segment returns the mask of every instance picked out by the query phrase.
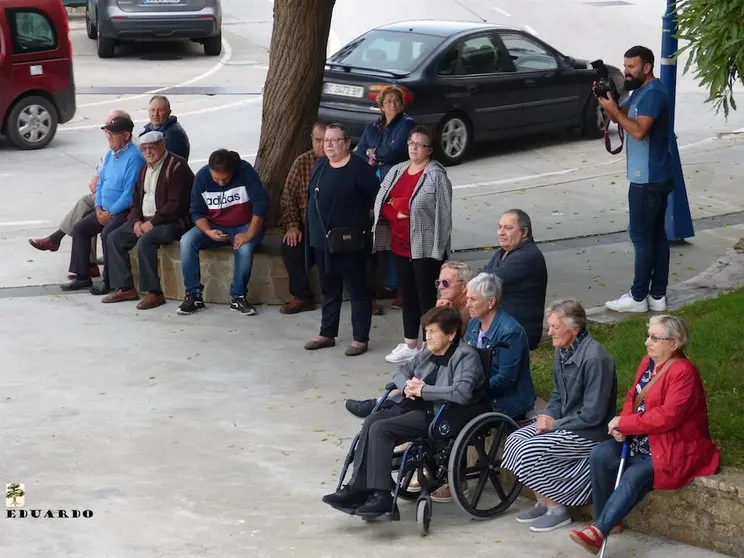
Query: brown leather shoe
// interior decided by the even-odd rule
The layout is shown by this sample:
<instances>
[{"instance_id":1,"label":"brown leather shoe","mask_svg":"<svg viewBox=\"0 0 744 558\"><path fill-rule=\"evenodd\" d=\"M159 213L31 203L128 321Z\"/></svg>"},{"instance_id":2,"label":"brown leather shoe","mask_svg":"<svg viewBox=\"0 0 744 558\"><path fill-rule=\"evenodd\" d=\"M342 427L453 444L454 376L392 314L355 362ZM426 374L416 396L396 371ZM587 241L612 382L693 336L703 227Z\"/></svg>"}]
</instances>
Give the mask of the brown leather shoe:
<instances>
[{"instance_id":1,"label":"brown leather shoe","mask_svg":"<svg viewBox=\"0 0 744 558\"><path fill-rule=\"evenodd\" d=\"M100 278L100 270L97 264L91 264L87 275L91 278ZM73 272L69 272L67 276L68 279L72 280L76 278L77 274Z\"/></svg>"},{"instance_id":2,"label":"brown leather shoe","mask_svg":"<svg viewBox=\"0 0 744 558\"><path fill-rule=\"evenodd\" d=\"M304 346L305 350L313 351L316 350L333 347L335 346L335 339L326 338L321 340L319 339L314 339L308 342Z\"/></svg>"},{"instance_id":3,"label":"brown leather shoe","mask_svg":"<svg viewBox=\"0 0 744 558\"><path fill-rule=\"evenodd\" d=\"M401 295L397 295L390 306L394 309L402 309L403 307L403 298Z\"/></svg>"},{"instance_id":4,"label":"brown leather shoe","mask_svg":"<svg viewBox=\"0 0 744 558\"><path fill-rule=\"evenodd\" d=\"M362 345L350 345L346 348L345 353L346 356L358 356L363 354L368 351L368 344Z\"/></svg>"},{"instance_id":5,"label":"brown leather shoe","mask_svg":"<svg viewBox=\"0 0 744 558\"><path fill-rule=\"evenodd\" d=\"M280 308L280 313L289 315L294 314L301 312L310 311L315 310L316 307L314 301L307 301L296 298L294 298Z\"/></svg>"},{"instance_id":6,"label":"brown leather shoe","mask_svg":"<svg viewBox=\"0 0 744 558\"><path fill-rule=\"evenodd\" d=\"M139 298L136 289L127 289L129 290L116 289L113 293L109 294L100 300L103 303L114 303L135 300Z\"/></svg>"},{"instance_id":7,"label":"brown leather shoe","mask_svg":"<svg viewBox=\"0 0 744 558\"><path fill-rule=\"evenodd\" d=\"M29 239L28 241L31 246L38 250L43 251L49 251L56 252L59 248L59 244L55 245L52 241L50 237L46 237L39 239Z\"/></svg>"},{"instance_id":8,"label":"brown leather shoe","mask_svg":"<svg viewBox=\"0 0 744 558\"><path fill-rule=\"evenodd\" d=\"M140 310L146 310L155 308L160 306L166 303L166 300L162 292L158 294L147 292L143 297L141 301L137 304L136 308Z\"/></svg>"},{"instance_id":9,"label":"brown leather shoe","mask_svg":"<svg viewBox=\"0 0 744 558\"><path fill-rule=\"evenodd\" d=\"M384 314L384 311L382 307L377 301L373 301L372 311L372 315L376 316L380 316Z\"/></svg>"}]
</instances>

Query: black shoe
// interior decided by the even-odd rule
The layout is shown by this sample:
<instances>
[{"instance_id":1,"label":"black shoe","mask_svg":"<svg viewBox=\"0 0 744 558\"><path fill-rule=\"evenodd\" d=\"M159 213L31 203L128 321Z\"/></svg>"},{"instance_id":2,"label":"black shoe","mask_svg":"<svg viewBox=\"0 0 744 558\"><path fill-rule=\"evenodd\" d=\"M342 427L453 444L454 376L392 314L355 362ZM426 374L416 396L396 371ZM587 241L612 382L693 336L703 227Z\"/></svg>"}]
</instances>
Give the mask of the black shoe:
<instances>
[{"instance_id":1,"label":"black shoe","mask_svg":"<svg viewBox=\"0 0 744 558\"><path fill-rule=\"evenodd\" d=\"M245 316L253 316L257 314L255 307L248 303L244 296L243 296L233 298L230 305L230 309L234 311L238 312Z\"/></svg>"},{"instance_id":2,"label":"black shoe","mask_svg":"<svg viewBox=\"0 0 744 558\"><path fill-rule=\"evenodd\" d=\"M184 300L177 310L177 314L182 315L189 315L204 309L205 307L201 294L193 293L187 293Z\"/></svg>"},{"instance_id":3,"label":"black shoe","mask_svg":"<svg viewBox=\"0 0 744 558\"><path fill-rule=\"evenodd\" d=\"M68 283L60 285L60 289L67 292L81 290L89 288L92 286L92 281L89 277L81 279L77 277Z\"/></svg>"},{"instance_id":4,"label":"black shoe","mask_svg":"<svg viewBox=\"0 0 744 558\"><path fill-rule=\"evenodd\" d=\"M359 400L347 399L345 402L345 408L352 414L360 418L365 418L371 414L377 402L375 399Z\"/></svg>"},{"instance_id":5,"label":"black shoe","mask_svg":"<svg viewBox=\"0 0 744 558\"><path fill-rule=\"evenodd\" d=\"M90 294L97 296L101 296L106 295L111 291L110 286L108 283L101 281L96 284L92 284L89 290Z\"/></svg>"},{"instance_id":6,"label":"black shoe","mask_svg":"<svg viewBox=\"0 0 744 558\"><path fill-rule=\"evenodd\" d=\"M326 495L322 498L322 501L336 509L348 513L352 513L357 507L361 506L369 499L370 495L368 491L362 491L346 485L334 493Z\"/></svg>"},{"instance_id":7,"label":"black shoe","mask_svg":"<svg viewBox=\"0 0 744 558\"><path fill-rule=\"evenodd\" d=\"M392 511L393 498L391 493L388 491L377 491L371 496L370 496L366 503L355 510L355 515L363 517L376 517Z\"/></svg>"}]
</instances>

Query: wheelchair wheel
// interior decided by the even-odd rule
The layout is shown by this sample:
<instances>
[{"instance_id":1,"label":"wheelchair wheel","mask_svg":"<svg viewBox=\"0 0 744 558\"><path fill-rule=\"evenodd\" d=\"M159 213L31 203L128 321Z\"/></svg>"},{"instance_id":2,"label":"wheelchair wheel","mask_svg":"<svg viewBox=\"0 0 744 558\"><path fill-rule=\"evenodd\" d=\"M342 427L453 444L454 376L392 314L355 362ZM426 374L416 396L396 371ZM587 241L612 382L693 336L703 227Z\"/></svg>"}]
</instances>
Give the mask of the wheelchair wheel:
<instances>
[{"instance_id":1,"label":"wheelchair wheel","mask_svg":"<svg viewBox=\"0 0 744 558\"><path fill-rule=\"evenodd\" d=\"M417 519L417 524L421 536L426 536L429 532L432 510L432 504L430 498L420 498L417 502L417 511L416 515Z\"/></svg>"},{"instance_id":2,"label":"wheelchair wheel","mask_svg":"<svg viewBox=\"0 0 744 558\"><path fill-rule=\"evenodd\" d=\"M491 412L479 416L469 422L457 437L450 454L448 470L448 480L454 501L460 509L476 519L488 519L504 513L518 497L522 485L511 472L501 469L504 442L508 436L519 427L510 417L499 413Z\"/></svg>"}]
</instances>

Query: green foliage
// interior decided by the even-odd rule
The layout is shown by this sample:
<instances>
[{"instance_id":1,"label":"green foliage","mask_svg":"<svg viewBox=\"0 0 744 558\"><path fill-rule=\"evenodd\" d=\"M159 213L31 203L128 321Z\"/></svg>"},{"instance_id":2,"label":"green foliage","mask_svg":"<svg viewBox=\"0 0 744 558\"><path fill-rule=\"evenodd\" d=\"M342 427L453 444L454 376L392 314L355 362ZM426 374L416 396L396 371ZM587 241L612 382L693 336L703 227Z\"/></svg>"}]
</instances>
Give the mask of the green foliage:
<instances>
[{"instance_id":1,"label":"green foliage","mask_svg":"<svg viewBox=\"0 0 744 558\"><path fill-rule=\"evenodd\" d=\"M722 108L727 117L730 109L737 109L733 94L733 86L744 77L744 0L677 0L678 29L678 39L690 42L678 51L677 55L686 52L690 55L683 72L687 73L694 65L694 75L709 92L708 102L713 102L717 112Z\"/></svg>"},{"instance_id":2,"label":"green foliage","mask_svg":"<svg viewBox=\"0 0 744 558\"><path fill-rule=\"evenodd\" d=\"M692 304L675 313L684 319L690 331L691 342L686 352L688 357L699 368L705 386L712 438L722 451L723 464L731 466L744 467L744 340L741 326L744 313L744 288L716 298ZM593 326L590 333L601 342L615 359L618 378L618 411L622 406L625 394L634 380L638 365L645 352L647 317L638 317L618 324ZM553 349L548 345L533 352L531 356L532 374L536 389L541 397L548 400L553 387L552 369Z\"/></svg>"}]
</instances>

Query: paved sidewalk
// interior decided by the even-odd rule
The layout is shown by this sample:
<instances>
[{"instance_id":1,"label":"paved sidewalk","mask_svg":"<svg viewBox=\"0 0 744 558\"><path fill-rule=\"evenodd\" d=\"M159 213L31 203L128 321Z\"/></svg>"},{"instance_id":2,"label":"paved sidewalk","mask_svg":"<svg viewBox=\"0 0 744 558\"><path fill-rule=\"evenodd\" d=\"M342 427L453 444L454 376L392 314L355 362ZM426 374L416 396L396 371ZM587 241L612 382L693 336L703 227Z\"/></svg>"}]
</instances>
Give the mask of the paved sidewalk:
<instances>
[{"instance_id":1,"label":"paved sidewalk","mask_svg":"<svg viewBox=\"0 0 744 558\"><path fill-rule=\"evenodd\" d=\"M263 309L256 318L245 318L216 305L192 317L177 316L175 302L150 312L137 312L132 303L104 306L88 294L0 299L1 363L5 390L0 402L0 418L4 435L0 450L4 481L25 483L27 509L92 509L91 520L3 519L0 541L3 556L76 558L315 557L344 557L362 547L364 556L389 558L393 554L544 557L581 557L587 555L568 540L567 530L536 536L514 522L512 515L529 504L518 501L507 516L488 522L469 521L451 505L436 505L431 535L423 540L417 533L411 504L402 505L403 522L391 525L365 525L322 504L319 497L332 489L346 449L360 422L343 410L343 398L378 394L393 370L382 357L398 340L399 312L374 318L372 352L352 359L343 356L343 346L349 341L348 306L344 306L341 344L335 348L308 354L301 344L318 330L319 312L282 317L275 308ZM608 557L684 558L717 556L707 551L651 539L628 532L614 538Z\"/></svg>"}]
</instances>

